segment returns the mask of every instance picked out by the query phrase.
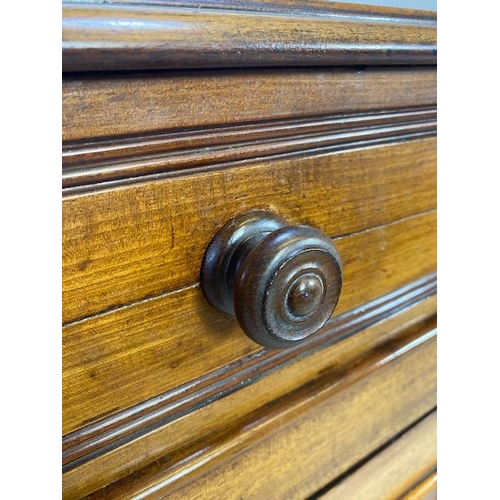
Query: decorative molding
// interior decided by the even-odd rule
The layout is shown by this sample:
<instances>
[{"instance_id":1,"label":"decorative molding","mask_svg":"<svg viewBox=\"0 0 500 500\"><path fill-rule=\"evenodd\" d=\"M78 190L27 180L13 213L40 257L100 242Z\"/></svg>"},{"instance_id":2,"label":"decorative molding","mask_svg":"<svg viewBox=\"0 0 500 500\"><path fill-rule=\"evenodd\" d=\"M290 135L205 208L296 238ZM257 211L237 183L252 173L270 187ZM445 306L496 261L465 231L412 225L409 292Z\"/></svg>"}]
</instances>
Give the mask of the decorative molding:
<instances>
[{"instance_id":1,"label":"decorative molding","mask_svg":"<svg viewBox=\"0 0 500 500\"><path fill-rule=\"evenodd\" d=\"M297 346L286 350L276 351L261 350L249 355L149 400L64 436L63 441L63 472L68 471L142 436L200 408L254 383L271 372L285 366L291 362L328 347L426 298L436 294L437 286L437 273L432 273L401 288L336 317L329 321L323 331Z\"/></svg>"},{"instance_id":2,"label":"decorative molding","mask_svg":"<svg viewBox=\"0 0 500 500\"><path fill-rule=\"evenodd\" d=\"M62 67L64 72L163 69L357 65L435 65L437 60L437 40L436 17L428 12L422 12L373 8L372 12L344 5L326 7L326 3L316 2L310 9L305 3L284 5L279 2L264 8L258 2L244 8L240 2L234 6L227 3L214 3L205 1L184 5L167 5L157 2L108 4L92 2L68 2L63 4L63 22Z\"/></svg>"},{"instance_id":3,"label":"decorative molding","mask_svg":"<svg viewBox=\"0 0 500 500\"><path fill-rule=\"evenodd\" d=\"M161 133L81 143L65 144L63 148L63 188L75 188L105 183L103 187L137 181L152 175L167 174L214 165L233 166L232 162L321 149L333 151L366 145L379 144L412 138L435 135L437 130L436 107L409 110L359 114L348 114L300 119L280 120L246 125ZM71 193L83 191L73 189Z\"/></svg>"},{"instance_id":4,"label":"decorative molding","mask_svg":"<svg viewBox=\"0 0 500 500\"><path fill-rule=\"evenodd\" d=\"M245 11L269 13L284 13L297 15L340 18L363 18L375 20L401 21L405 23L412 23L436 25L436 12L432 11L359 4L335 2L328 0L120 0L119 4L125 5L171 7L187 7L199 9L208 9ZM110 0L63 0L63 4L96 5L110 4Z\"/></svg>"}]
</instances>

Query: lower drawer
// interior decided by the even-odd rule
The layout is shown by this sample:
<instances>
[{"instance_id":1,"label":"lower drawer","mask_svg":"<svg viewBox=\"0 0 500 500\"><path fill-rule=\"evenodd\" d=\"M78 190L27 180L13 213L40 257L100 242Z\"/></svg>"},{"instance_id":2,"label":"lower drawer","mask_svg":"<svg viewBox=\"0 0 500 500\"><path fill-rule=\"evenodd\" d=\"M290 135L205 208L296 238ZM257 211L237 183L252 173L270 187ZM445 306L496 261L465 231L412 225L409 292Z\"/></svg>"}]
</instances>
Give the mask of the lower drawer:
<instances>
[{"instance_id":1,"label":"lower drawer","mask_svg":"<svg viewBox=\"0 0 500 500\"><path fill-rule=\"evenodd\" d=\"M137 415L121 415L122 422L109 419L107 434L97 426L88 430L87 440L68 448L74 459L63 476L64 498L75 499L110 484L94 494L94 498L206 498L203 492L228 498L300 498L319 490L434 408L436 403L435 344L435 296L431 295L374 324L343 338L353 327L352 323L334 325L306 352L274 351L238 366L235 371L222 374L166 403L166 409L159 400L152 408L142 407ZM417 289L406 289L399 299L392 295L392 302L404 307L404 299L418 294ZM378 309L383 318L384 302L366 306ZM266 475L272 473L273 482L265 481Z\"/></svg>"},{"instance_id":2,"label":"lower drawer","mask_svg":"<svg viewBox=\"0 0 500 500\"><path fill-rule=\"evenodd\" d=\"M425 498L426 494L430 494L432 488L428 488L433 483L437 462L437 413L433 412L417 424L413 426L395 441L372 457L369 461L357 468L343 480L327 488L327 491L316 496L322 500L372 500L406 498ZM422 494L426 489L430 489L424 496L419 496L419 490Z\"/></svg>"},{"instance_id":3,"label":"lower drawer","mask_svg":"<svg viewBox=\"0 0 500 500\"><path fill-rule=\"evenodd\" d=\"M340 385L333 383L331 376L307 385L307 396L298 392L295 396L300 400L287 412L254 424L254 427L234 436L243 447L226 456L214 457L205 472L201 466L196 474L184 474L183 480L156 480L141 492L143 498L156 499L160 498L181 499L189 498L302 499L312 494L325 484L325 478L339 475L435 406L436 402L435 384L436 346L434 331L429 331L397 342L389 348L385 347L374 353L360 366L356 367L354 378L363 377L351 382L348 374Z\"/></svg>"}]
</instances>

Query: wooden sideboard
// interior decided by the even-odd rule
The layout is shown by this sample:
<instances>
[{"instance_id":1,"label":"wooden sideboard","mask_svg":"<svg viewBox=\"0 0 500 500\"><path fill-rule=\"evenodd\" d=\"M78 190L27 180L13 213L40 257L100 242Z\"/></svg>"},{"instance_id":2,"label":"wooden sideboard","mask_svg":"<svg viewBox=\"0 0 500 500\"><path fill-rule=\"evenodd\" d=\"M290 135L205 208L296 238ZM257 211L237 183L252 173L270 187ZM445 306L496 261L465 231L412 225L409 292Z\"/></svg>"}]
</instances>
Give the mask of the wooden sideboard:
<instances>
[{"instance_id":1,"label":"wooden sideboard","mask_svg":"<svg viewBox=\"0 0 500 500\"><path fill-rule=\"evenodd\" d=\"M300 0L123 1L102 3L90 0L63 3L63 204L63 499L122 499L422 499L436 496L436 13ZM233 218L255 210L279 215L289 226L304 225L317 229L334 244L342 263L342 289L334 313L318 331L281 349L266 349L249 338L235 318L210 306L199 279L204 255L214 236ZM256 276L268 265L264 257Z\"/></svg>"}]
</instances>

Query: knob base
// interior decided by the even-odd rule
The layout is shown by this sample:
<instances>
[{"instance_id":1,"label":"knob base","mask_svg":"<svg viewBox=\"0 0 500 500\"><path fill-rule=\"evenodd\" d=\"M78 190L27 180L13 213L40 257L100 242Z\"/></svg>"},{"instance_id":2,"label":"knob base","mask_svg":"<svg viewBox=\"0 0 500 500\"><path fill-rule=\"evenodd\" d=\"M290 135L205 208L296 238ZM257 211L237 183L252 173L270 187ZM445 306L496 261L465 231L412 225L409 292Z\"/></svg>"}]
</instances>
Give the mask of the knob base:
<instances>
[{"instance_id":1,"label":"knob base","mask_svg":"<svg viewBox=\"0 0 500 500\"><path fill-rule=\"evenodd\" d=\"M256 210L233 218L221 228L211 241L205 253L201 270L201 283L203 292L208 302L215 308L231 317L235 316L233 300L233 292L236 276L245 258L253 247L266 236L272 232L287 225L286 220L275 214L260 210Z\"/></svg>"}]
</instances>

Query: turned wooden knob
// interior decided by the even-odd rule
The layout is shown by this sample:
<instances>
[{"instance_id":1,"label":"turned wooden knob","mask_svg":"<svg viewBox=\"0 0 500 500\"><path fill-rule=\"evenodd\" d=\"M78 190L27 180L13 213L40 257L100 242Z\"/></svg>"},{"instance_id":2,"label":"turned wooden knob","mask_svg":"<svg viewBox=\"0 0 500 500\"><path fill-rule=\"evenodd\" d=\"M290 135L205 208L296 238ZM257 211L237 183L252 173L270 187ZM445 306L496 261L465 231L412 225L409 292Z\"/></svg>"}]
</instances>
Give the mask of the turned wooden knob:
<instances>
[{"instance_id":1,"label":"turned wooden knob","mask_svg":"<svg viewBox=\"0 0 500 500\"><path fill-rule=\"evenodd\" d=\"M235 317L243 330L252 340L267 348L282 348L294 345L319 330L331 315L339 299L342 283L342 268L338 252L331 239L310 226L290 225L280 216L264 211L252 211L230 220L214 237L208 247L204 257L201 272L202 289L209 303L218 310Z\"/></svg>"}]
</instances>

